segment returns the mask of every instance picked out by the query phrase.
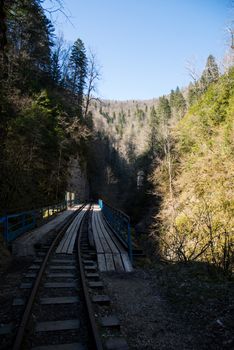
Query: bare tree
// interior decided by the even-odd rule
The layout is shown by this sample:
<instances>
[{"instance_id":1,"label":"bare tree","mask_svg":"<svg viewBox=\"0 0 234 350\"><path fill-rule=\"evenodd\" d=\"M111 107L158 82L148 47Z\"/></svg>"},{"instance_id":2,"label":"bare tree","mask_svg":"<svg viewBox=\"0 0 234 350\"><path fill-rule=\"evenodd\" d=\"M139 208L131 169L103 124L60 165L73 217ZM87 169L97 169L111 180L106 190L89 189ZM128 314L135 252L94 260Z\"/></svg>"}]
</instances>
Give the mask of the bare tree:
<instances>
[{"instance_id":1,"label":"bare tree","mask_svg":"<svg viewBox=\"0 0 234 350\"><path fill-rule=\"evenodd\" d=\"M193 58L187 60L186 62L186 66L185 66L189 74L189 75L192 79L194 83L198 80L200 76L199 72L197 72L196 63L196 61L194 57L191 57Z\"/></svg>"},{"instance_id":2,"label":"bare tree","mask_svg":"<svg viewBox=\"0 0 234 350\"><path fill-rule=\"evenodd\" d=\"M71 50L71 46L64 38L62 33L60 33L56 38L55 43L53 49L53 57L55 57L56 62L53 62L55 66L59 66L60 74L60 80L62 85L66 85L66 84L68 77L69 65L69 61Z\"/></svg>"},{"instance_id":3,"label":"bare tree","mask_svg":"<svg viewBox=\"0 0 234 350\"><path fill-rule=\"evenodd\" d=\"M87 83L87 90L85 94L86 95L85 99L84 112L84 117L87 117L91 101L94 100L98 100L98 98L94 96L97 90L97 86L96 85L98 80L100 80L101 76L100 70L102 70L97 62L97 60L96 55L90 49L90 52L88 60Z\"/></svg>"},{"instance_id":4,"label":"bare tree","mask_svg":"<svg viewBox=\"0 0 234 350\"><path fill-rule=\"evenodd\" d=\"M56 13L60 12L61 13L69 20L69 17L67 13L66 14L67 8L66 10L63 4L63 0L49 0L50 5L48 4L44 6L43 7L44 11L46 12L52 17L53 14ZM45 2L45 0L40 0L40 3L43 5Z\"/></svg>"}]
</instances>

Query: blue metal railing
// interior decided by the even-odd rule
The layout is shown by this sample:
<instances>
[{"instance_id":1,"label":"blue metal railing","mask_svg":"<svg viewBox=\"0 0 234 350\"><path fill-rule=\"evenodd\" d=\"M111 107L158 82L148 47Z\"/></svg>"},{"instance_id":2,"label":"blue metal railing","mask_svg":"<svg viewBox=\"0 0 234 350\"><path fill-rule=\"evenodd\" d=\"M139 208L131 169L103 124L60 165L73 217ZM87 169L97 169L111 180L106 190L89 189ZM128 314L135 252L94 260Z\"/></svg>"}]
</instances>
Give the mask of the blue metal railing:
<instances>
[{"instance_id":1,"label":"blue metal railing","mask_svg":"<svg viewBox=\"0 0 234 350\"><path fill-rule=\"evenodd\" d=\"M113 230L128 249L128 254L131 262L133 261L132 252L131 227L130 222L130 218L126 214L121 211L117 209L112 207L103 201L104 200L99 199L98 203L106 220Z\"/></svg>"},{"instance_id":2,"label":"blue metal railing","mask_svg":"<svg viewBox=\"0 0 234 350\"><path fill-rule=\"evenodd\" d=\"M6 242L11 242L23 233L35 227L36 223L36 218L35 211L26 211L28 212L24 212L16 214L8 215L0 218L0 222L3 226L3 235Z\"/></svg>"},{"instance_id":3,"label":"blue metal railing","mask_svg":"<svg viewBox=\"0 0 234 350\"><path fill-rule=\"evenodd\" d=\"M9 215L7 215L0 217L0 231L3 235L4 238L7 243L10 243L22 234L32 229L41 224L46 220L57 213L67 209L67 206L70 206L74 203L68 203L65 201L53 204L36 210L27 211Z\"/></svg>"}]
</instances>

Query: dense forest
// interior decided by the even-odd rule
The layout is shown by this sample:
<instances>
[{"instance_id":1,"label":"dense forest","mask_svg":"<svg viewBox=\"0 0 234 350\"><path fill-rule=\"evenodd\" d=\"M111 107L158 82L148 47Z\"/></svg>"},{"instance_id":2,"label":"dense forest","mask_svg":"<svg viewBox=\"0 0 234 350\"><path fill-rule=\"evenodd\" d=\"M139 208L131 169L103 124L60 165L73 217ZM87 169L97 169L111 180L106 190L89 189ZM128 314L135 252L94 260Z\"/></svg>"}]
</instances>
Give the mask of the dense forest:
<instances>
[{"instance_id":1,"label":"dense forest","mask_svg":"<svg viewBox=\"0 0 234 350\"><path fill-rule=\"evenodd\" d=\"M220 72L214 57L210 55L201 76L183 89L176 87L167 95L147 101L101 101L95 98L95 85L100 76L94 55L88 53L82 40L78 38L72 45L68 45L62 37L56 37L53 26L42 6L44 1L32 0L17 0L13 2L7 0L1 3L0 72L0 180L1 184L0 209L2 213L34 208L64 199L71 175L69 168L71 159L78 157L81 168L85 169L90 188L90 197L95 200L101 197L131 215L134 225L154 207L155 216L151 223L151 236L164 259L188 261L199 260L212 262L227 272L231 270L234 262L233 251L234 203L233 199L234 153L234 73L233 61L225 71Z\"/></svg>"},{"instance_id":2,"label":"dense forest","mask_svg":"<svg viewBox=\"0 0 234 350\"><path fill-rule=\"evenodd\" d=\"M84 98L93 88L95 73L92 56L88 57L83 41L78 38L74 44L70 46L65 43L63 39L55 37L53 25L46 16L40 1L35 0L5 1L5 6L1 8L4 34L1 38L0 83L1 144L0 164L1 170L1 185L0 210L6 212L26 208L36 208L63 199L67 188L68 166L71 157L79 155L81 162L85 160L85 150L92 127L91 119L84 112L84 108L88 109L89 100Z\"/></svg>"}]
</instances>

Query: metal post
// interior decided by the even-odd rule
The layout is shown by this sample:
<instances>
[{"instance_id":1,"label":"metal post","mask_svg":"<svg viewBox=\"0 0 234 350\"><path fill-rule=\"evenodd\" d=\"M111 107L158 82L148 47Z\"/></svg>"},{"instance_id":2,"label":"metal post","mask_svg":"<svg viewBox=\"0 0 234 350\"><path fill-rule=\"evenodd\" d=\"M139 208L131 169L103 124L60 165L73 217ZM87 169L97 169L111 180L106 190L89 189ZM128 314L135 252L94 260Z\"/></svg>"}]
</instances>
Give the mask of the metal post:
<instances>
[{"instance_id":1,"label":"metal post","mask_svg":"<svg viewBox=\"0 0 234 350\"><path fill-rule=\"evenodd\" d=\"M102 211L103 207L103 202L100 198L99 200L98 203L99 201L99 206Z\"/></svg>"}]
</instances>

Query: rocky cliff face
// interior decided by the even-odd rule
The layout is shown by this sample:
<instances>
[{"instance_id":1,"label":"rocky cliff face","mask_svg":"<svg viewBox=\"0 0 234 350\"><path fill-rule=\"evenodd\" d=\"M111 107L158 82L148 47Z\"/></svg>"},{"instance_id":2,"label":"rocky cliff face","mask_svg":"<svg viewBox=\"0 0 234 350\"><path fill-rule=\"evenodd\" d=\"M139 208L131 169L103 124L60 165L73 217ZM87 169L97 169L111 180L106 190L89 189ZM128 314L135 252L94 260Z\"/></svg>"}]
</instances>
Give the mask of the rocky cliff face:
<instances>
[{"instance_id":1,"label":"rocky cliff face","mask_svg":"<svg viewBox=\"0 0 234 350\"><path fill-rule=\"evenodd\" d=\"M75 193L75 197L78 202L83 202L87 200L89 200L89 183L87 177L87 167L85 163L81 161L79 157L77 156L78 157L71 158L69 164L69 173L70 175L68 181L67 191Z\"/></svg>"}]
</instances>

